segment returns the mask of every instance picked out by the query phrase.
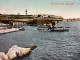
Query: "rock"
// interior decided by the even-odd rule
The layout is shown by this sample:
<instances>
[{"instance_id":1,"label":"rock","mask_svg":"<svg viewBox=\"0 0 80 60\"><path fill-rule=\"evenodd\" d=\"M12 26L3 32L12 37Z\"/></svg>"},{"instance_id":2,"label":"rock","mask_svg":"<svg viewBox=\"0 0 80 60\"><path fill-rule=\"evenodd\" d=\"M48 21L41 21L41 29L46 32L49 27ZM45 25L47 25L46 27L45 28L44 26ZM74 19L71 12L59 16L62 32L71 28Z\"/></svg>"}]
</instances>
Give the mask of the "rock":
<instances>
[{"instance_id":1,"label":"rock","mask_svg":"<svg viewBox=\"0 0 80 60\"><path fill-rule=\"evenodd\" d=\"M34 46L29 46L25 48L19 47L16 45L15 45L9 49L6 55L4 52L0 52L0 60L11 60L20 56L21 57L24 55L28 54L30 52L35 48L38 46L32 45Z\"/></svg>"},{"instance_id":2,"label":"rock","mask_svg":"<svg viewBox=\"0 0 80 60\"><path fill-rule=\"evenodd\" d=\"M1 56L0 59L1 60L2 60Z\"/></svg>"},{"instance_id":3,"label":"rock","mask_svg":"<svg viewBox=\"0 0 80 60\"><path fill-rule=\"evenodd\" d=\"M27 54L31 51L31 48L22 48L20 52L19 51L18 56L20 56L20 57Z\"/></svg>"},{"instance_id":4,"label":"rock","mask_svg":"<svg viewBox=\"0 0 80 60\"><path fill-rule=\"evenodd\" d=\"M29 53L30 51L31 53L31 49L32 50L37 47L35 45L31 46L25 48L19 47L16 45L15 45L11 48L10 48L7 54L7 55L9 59L13 59L19 56L20 56L20 57Z\"/></svg>"},{"instance_id":5,"label":"rock","mask_svg":"<svg viewBox=\"0 0 80 60\"><path fill-rule=\"evenodd\" d=\"M9 59L13 59L17 57L17 54L18 50L19 50L17 45L14 45L13 47L9 49L7 54L5 55L7 55Z\"/></svg>"},{"instance_id":6,"label":"rock","mask_svg":"<svg viewBox=\"0 0 80 60\"><path fill-rule=\"evenodd\" d=\"M0 59L5 60L9 60L7 55L3 52L0 52Z\"/></svg>"},{"instance_id":7,"label":"rock","mask_svg":"<svg viewBox=\"0 0 80 60\"><path fill-rule=\"evenodd\" d=\"M31 50L33 50L38 46L35 45L31 45L33 46L24 47L27 48L31 48Z\"/></svg>"}]
</instances>

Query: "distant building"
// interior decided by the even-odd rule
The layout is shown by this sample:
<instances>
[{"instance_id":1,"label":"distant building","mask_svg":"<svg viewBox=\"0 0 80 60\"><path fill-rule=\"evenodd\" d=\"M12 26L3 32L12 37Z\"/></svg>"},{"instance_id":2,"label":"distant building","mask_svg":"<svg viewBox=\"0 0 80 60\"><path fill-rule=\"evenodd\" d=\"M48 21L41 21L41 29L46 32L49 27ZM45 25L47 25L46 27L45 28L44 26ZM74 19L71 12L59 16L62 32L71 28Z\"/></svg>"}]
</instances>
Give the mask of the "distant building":
<instances>
[{"instance_id":1,"label":"distant building","mask_svg":"<svg viewBox=\"0 0 80 60\"><path fill-rule=\"evenodd\" d=\"M48 14L42 14L43 17L46 18L48 17Z\"/></svg>"}]
</instances>

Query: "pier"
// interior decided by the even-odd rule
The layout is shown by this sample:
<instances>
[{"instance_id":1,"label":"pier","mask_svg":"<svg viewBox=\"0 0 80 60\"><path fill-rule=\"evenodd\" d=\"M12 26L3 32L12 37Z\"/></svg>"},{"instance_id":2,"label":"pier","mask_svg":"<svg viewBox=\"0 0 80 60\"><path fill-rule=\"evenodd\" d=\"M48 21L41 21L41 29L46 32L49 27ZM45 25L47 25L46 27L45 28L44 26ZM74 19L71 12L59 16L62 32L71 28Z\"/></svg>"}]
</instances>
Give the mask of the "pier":
<instances>
[{"instance_id":1,"label":"pier","mask_svg":"<svg viewBox=\"0 0 80 60\"><path fill-rule=\"evenodd\" d=\"M80 21L80 19L63 19L63 22L67 22L76 21Z\"/></svg>"}]
</instances>

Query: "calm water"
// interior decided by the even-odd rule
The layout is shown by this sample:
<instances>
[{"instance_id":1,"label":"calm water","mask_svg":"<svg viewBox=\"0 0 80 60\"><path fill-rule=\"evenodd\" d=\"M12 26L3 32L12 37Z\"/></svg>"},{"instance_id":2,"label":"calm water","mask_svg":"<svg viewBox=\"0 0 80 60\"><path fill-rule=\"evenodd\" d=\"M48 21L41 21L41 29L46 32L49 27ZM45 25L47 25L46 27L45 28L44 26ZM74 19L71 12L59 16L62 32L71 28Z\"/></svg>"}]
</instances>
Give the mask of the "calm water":
<instances>
[{"instance_id":1,"label":"calm water","mask_svg":"<svg viewBox=\"0 0 80 60\"><path fill-rule=\"evenodd\" d=\"M24 31L20 31L6 34L0 35L0 51L2 51L6 53L10 47L14 46L12 45L17 45L23 47L24 47L35 44L36 46L37 44L37 48L31 52L31 54L27 57L22 58L18 59L15 60L80 60L80 21L75 21L77 22L69 22L59 23L58 26L69 26L71 27L69 32L43 32L43 31L41 32L36 30L37 28L38 27L25 26L26 30Z\"/></svg>"}]
</instances>

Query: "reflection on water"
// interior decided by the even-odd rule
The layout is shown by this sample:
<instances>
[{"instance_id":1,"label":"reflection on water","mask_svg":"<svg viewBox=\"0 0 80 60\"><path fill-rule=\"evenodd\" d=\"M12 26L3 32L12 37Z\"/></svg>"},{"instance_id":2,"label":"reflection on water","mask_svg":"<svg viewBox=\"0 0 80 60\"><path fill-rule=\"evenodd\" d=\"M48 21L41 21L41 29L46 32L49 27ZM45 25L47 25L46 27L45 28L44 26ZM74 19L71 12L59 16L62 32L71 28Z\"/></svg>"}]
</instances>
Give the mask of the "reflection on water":
<instances>
[{"instance_id":1,"label":"reflection on water","mask_svg":"<svg viewBox=\"0 0 80 60\"><path fill-rule=\"evenodd\" d=\"M38 27L25 26L26 30L24 31L15 32L6 34L0 35L0 51L2 51L7 52L9 48L16 44L17 45L23 47L24 47L35 44L36 46L37 44L37 48L31 52L31 54L29 56L22 58L19 59L19 58L15 60L79 60L80 58L80 21L75 21L77 22L69 22L59 23L58 26L66 26L64 27L69 26L71 27L69 32L43 32L43 31L41 32L36 30L37 28Z\"/></svg>"}]
</instances>

